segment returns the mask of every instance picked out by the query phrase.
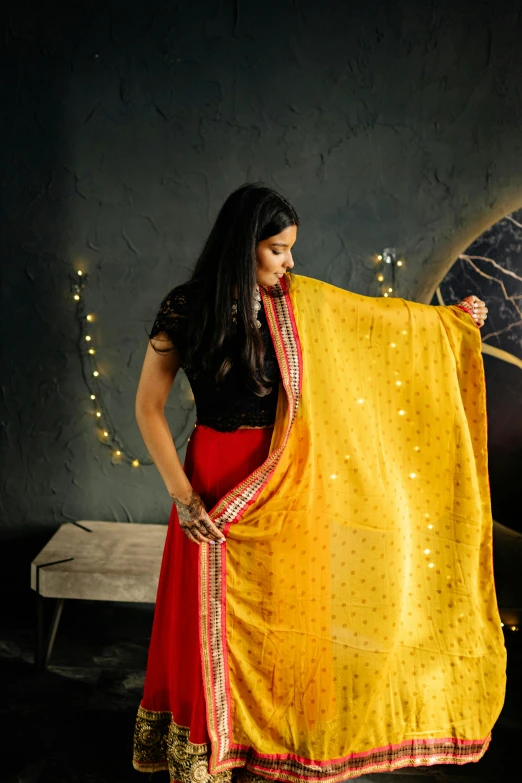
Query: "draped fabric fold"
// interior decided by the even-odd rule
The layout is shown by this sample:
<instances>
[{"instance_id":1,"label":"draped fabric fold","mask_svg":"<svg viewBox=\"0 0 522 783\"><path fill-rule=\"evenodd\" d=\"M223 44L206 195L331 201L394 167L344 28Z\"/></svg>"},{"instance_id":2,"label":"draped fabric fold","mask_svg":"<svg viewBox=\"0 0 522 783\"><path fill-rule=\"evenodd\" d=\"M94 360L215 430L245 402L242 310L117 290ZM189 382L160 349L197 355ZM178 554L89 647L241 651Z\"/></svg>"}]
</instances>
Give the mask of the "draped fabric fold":
<instances>
[{"instance_id":1,"label":"draped fabric fold","mask_svg":"<svg viewBox=\"0 0 522 783\"><path fill-rule=\"evenodd\" d=\"M247 774L277 780L340 781L369 772L388 771L405 766L476 761L486 752L505 694L505 649L495 595L492 560L492 523L487 464L486 398L480 333L469 315L455 306L435 307L396 298L368 298L301 275L292 275L292 280L261 292L283 379L269 456L262 465L224 496L209 513L225 534L226 545L199 547L200 637L211 751L209 772L214 775L242 766Z\"/></svg>"}]
</instances>

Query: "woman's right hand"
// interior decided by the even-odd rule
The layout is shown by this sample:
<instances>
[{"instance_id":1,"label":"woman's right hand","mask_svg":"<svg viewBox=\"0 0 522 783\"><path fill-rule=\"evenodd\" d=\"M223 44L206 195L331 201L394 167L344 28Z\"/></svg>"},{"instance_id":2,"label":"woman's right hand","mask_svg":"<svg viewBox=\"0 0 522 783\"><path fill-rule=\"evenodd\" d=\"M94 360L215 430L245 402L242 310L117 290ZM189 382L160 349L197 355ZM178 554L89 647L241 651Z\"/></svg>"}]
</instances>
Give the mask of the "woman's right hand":
<instances>
[{"instance_id":1,"label":"woman's right hand","mask_svg":"<svg viewBox=\"0 0 522 783\"><path fill-rule=\"evenodd\" d=\"M180 526L191 541L199 544L203 542L216 543L222 543L226 541L222 533L211 520L207 513L202 499L194 489L191 489L190 497L184 499L177 497L173 498L177 509Z\"/></svg>"}]
</instances>

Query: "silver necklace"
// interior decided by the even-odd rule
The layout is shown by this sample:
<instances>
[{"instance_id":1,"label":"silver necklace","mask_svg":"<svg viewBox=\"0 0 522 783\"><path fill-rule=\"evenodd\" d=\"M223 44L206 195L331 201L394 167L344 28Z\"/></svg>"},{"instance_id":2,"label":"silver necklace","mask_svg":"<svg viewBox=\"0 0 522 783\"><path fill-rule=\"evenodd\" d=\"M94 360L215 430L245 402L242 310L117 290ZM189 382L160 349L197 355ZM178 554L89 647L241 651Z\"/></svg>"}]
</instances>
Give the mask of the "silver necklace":
<instances>
[{"instance_id":1,"label":"silver necklace","mask_svg":"<svg viewBox=\"0 0 522 783\"><path fill-rule=\"evenodd\" d=\"M258 284L256 284L254 292L253 303L253 310L256 327L261 328L261 323L258 317L258 314L261 308L262 304L262 300L261 295ZM237 323L237 299L234 299L231 310L233 323Z\"/></svg>"}]
</instances>

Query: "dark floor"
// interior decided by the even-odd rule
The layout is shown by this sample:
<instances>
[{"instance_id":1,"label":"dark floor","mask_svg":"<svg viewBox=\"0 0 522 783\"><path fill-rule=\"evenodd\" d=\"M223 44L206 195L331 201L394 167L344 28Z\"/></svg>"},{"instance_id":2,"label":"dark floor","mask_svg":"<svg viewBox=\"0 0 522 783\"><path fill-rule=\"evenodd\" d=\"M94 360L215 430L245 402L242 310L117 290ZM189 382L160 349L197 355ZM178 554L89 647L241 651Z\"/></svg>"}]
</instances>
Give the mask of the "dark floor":
<instances>
[{"instance_id":1,"label":"dark floor","mask_svg":"<svg viewBox=\"0 0 522 783\"><path fill-rule=\"evenodd\" d=\"M40 674L34 668L33 604L11 607L0 634L1 742L0 783L147 783L168 783L167 773L143 774L133 770L131 762L134 719L141 695L153 609L149 606L71 601L66 602L49 668ZM508 665L508 689L505 707L495 728L491 747L479 763L461 766L449 765L399 771L394 773L364 776L356 780L380 783L421 780L446 781L457 779L477 782L519 780L518 748L522 746L522 713L519 705L522 694L522 633L507 631Z\"/></svg>"}]
</instances>

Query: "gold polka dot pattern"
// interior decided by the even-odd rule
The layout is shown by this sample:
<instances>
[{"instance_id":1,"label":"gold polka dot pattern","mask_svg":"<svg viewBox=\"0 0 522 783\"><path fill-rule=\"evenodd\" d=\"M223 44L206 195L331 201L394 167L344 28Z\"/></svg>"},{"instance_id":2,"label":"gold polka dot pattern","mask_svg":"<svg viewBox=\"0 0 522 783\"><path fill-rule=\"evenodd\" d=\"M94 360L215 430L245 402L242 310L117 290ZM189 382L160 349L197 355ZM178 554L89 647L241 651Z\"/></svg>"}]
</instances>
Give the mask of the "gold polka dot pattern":
<instances>
[{"instance_id":1,"label":"gold polka dot pattern","mask_svg":"<svg viewBox=\"0 0 522 783\"><path fill-rule=\"evenodd\" d=\"M467 314L454 306L436 307L399 299L366 297L296 274L289 294L302 354L300 399L288 440L274 472L258 498L227 532L223 632L226 636L226 693L230 739L220 758L223 765L248 754L248 768L272 778L342 780L370 770L386 771L410 764L459 763L477 759L484 751L503 703L505 687L505 650L496 601L492 568L492 524L487 465L486 393L479 332ZM283 440L288 406L281 394L271 451ZM280 754L292 754L295 761L282 763ZM211 771L221 770L217 758Z\"/></svg>"}]
</instances>

